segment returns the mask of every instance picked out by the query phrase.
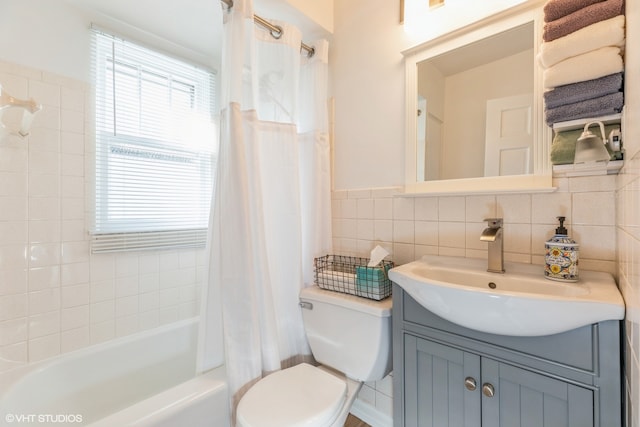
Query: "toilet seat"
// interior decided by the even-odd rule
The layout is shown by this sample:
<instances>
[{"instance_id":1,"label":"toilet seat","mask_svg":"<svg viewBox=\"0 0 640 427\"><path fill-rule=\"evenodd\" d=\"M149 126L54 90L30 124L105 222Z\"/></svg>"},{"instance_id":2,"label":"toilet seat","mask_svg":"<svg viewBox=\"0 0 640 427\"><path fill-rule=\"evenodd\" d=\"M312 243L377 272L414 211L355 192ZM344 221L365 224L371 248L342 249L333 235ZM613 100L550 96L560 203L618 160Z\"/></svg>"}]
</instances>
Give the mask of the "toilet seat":
<instances>
[{"instance_id":1,"label":"toilet seat","mask_svg":"<svg viewBox=\"0 0 640 427\"><path fill-rule=\"evenodd\" d=\"M242 397L237 409L237 426L244 427L325 427L331 424L340 412L345 402L347 391L347 384L335 376L323 370L305 363L274 373L260 380Z\"/></svg>"}]
</instances>

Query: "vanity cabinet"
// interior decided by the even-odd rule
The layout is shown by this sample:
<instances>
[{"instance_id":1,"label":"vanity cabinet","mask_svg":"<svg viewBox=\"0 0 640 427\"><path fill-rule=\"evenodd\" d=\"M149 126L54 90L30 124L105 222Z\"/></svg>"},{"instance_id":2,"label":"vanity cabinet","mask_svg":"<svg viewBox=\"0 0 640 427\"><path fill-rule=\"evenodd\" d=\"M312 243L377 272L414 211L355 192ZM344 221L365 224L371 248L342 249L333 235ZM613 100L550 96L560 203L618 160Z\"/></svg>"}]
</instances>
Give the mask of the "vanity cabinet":
<instances>
[{"instance_id":1,"label":"vanity cabinet","mask_svg":"<svg viewBox=\"0 0 640 427\"><path fill-rule=\"evenodd\" d=\"M533 427L620 427L622 423L622 407L620 340L620 321L608 321L549 336L537 337L513 337L482 333L453 324L424 309L398 286L394 285L393 331L394 381L394 426L419 427L496 427L500 426Z\"/></svg>"}]
</instances>

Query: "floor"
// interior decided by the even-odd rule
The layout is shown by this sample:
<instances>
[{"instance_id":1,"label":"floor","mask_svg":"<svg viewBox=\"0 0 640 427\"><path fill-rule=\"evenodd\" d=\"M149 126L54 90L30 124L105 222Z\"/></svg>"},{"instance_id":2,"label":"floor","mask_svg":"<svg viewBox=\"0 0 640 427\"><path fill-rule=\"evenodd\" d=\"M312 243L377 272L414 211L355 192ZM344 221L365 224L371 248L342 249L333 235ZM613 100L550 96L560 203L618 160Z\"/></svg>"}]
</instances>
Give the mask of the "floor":
<instances>
[{"instance_id":1,"label":"floor","mask_svg":"<svg viewBox=\"0 0 640 427\"><path fill-rule=\"evenodd\" d=\"M347 419L344 425L344 427L372 427L367 424L358 418L350 414L349 414Z\"/></svg>"}]
</instances>

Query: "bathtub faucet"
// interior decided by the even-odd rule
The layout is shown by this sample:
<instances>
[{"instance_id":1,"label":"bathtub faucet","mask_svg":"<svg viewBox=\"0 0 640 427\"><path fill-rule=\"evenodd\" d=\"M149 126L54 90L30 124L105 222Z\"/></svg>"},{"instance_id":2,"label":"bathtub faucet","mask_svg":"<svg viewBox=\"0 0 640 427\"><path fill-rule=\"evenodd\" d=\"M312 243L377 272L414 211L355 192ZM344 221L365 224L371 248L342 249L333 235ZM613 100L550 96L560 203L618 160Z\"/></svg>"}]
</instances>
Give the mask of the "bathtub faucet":
<instances>
[{"instance_id":1,"label":"bathtub faucet","mask_svg":"<svg viewBox=\"0 0 640 427\"><path fill-rule=\"evenodd\" d=\"M503 244L503 218L489 218L484 220L488 222L488 227L484 229L479 240L488 242L488 265L487 272L505 273L504 267Z\"/></svg>"}]
</instances>

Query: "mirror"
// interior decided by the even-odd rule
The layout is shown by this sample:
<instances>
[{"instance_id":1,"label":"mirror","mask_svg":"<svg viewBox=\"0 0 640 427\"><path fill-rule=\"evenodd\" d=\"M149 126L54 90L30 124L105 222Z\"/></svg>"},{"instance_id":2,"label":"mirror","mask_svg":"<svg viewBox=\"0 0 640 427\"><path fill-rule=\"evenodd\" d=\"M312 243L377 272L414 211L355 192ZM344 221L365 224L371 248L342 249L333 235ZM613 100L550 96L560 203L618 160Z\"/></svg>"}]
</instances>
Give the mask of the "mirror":
<instances>
[{"instance_id":1,"label":"mirror","mask_svg":"<svg viewBox=\"0 0 640 427\"><path fill-rule=\"evenodd\" d=\"M481 187L483 191L529 187L551 187L548 147L551 133L543 120L541 74L535 58L537 52L538 12L532 9L503 17L494 17L480 22L472 27L453 32L405 52L407 76L407 170L406 183L409 191L423 189L427 191L461 191Z\"/></svg>"}]
</instances>

